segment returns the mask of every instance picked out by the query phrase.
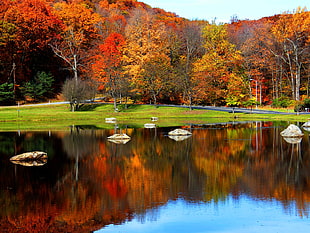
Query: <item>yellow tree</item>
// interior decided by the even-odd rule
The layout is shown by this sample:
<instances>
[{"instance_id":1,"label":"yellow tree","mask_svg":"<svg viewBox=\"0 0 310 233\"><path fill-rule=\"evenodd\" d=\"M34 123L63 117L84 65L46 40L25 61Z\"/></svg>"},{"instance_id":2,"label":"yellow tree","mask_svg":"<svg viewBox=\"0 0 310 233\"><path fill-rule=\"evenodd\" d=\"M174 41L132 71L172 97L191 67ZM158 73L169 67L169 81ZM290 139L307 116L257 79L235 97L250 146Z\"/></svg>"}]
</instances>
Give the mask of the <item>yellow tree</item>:
<instances>
[{"instance_id":1,"label":"yellow tree","mask_svg":"<svg viewBox=\"0 0 310 233\"><path fill-rule=\"evenodd\" d=\"M145 69L146 67L151 68L149 63L154 59L164 62L159 66L163 67L162 65L167 63L169 59L167 46L168 45L166 33L165 26L162 22L157 21L155 17L150 13L146 11L141 9L136 9L129 20L125 31L126 37L125 55L124 59L126 63L126 71L131 78L133 83L137 89L136 90L141 94L145 94L149 95L152 93L143 93L142 89L148 81L144 77L146 71ZM159 78L157 81L160 82Z\"/></svg>"},{"instance_id":2,"label":"yellow tree","mask_svg":"<svg viewBox=\"0 0 310 233\"><path fill-rule=\"evenodd\" d=\"M146 61L145 62L142 67L143 69L142 75L140 79L141 83L140 87L147 91L151 97L155 106L156 106L158 97L160 94L162 92L170 87L171 83L172 72L172 68L170 64L170 58L165 55L158 56L152 57L151 57Z\"/></svg>"},{"instance_id":3,"label":"yellow tree","mask_svg":"<svg viewBox=\"0 0 310 233\"><path fill-rule=\"evenodd\" d=\"M228 90L228 84L235 81L237 76L242 85L237 87L243 89L243 82L241 67L242 58L239 51L236 50L235 46L228 41L226 25L221 25L211 24L204 27L203 34L205 41L204 45L206 52L202 58L197 61L194 65L195 77L197 85L195 88L196 94L195 92L196 101L201 103L216 104L220 105L225 104L225 99L226 101L229 93L230 97L234 95L239 98L241 96L237 94L244 90L238 90L236 93L236 88Z\"/></svg>"}]
</instances>

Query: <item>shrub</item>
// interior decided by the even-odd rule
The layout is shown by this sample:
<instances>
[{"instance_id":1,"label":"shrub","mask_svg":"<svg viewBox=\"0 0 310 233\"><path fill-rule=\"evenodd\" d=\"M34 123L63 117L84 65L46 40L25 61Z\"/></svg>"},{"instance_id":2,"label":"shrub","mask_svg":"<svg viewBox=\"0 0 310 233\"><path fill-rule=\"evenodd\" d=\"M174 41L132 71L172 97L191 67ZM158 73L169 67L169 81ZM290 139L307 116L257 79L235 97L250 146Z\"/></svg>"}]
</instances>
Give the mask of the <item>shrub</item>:
<instances>
[{"instance_id":1,"label":"shrub","mask_svg":"<svg viewBox=\"0 0 310 233\"><path fill-rule=\"evenodd\" d=\"M85 80L77 79L68 79L64 84L62 89L62 93L66 100L69 101L71 107L71 111L75 111L78 110L81 105L81 103L85 101L86 100L94 99L96 92L97 88L92 82Z\"/></svg>"},{"instance_id":2,"label":"shrub","mask_svg":"<svg viewBox=\"0 0 310 233\"><path fill-rule=\"evenodd\" d=\"M272 102L272 107L281 108L286 108L290 106L291 104L291 100L287 97L286 96L282 96L282 97L274 99Z\"/></svg>"},{"instance_id":3,"label":"shrub","mask_svg":"<svg viewBox=\"0 0 310 233\"><path fill-rule=\"evenodd\" d=\"M253 106L255 106L259 104L259 102L257 102L255 98L252 98L246 101L242 102L242 105L247 108L249 108L247 107L253 108Z\"/></svg>"},{"instance_id":4,"label":"shrub","mask_svg":"<svg viewBox=\"0 0 310 233\"><path fill-rule=\"evenodd\" d=\"M310 109L310 98L308 98L303 101L301 101L297 102L297 103L294 108L294 111L297 112L297 111L299 112L307 110L305 109Z\"/></svg>"}]
</instances>

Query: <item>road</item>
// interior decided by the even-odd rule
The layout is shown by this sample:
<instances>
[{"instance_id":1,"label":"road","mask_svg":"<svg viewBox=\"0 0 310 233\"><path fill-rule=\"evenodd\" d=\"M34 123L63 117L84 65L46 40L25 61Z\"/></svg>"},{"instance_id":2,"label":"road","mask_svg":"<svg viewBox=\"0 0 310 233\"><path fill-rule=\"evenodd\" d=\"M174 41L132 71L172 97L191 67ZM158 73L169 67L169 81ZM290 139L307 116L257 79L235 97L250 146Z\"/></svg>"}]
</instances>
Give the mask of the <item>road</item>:
<instances>
[{"instance_id":1,"label":"road","mask_svg":"<svg viewBox=\"0 0 310 233\"><path fill-rule=\"evenodd\" d=\"M295 115L298 113L294 112L284 112L269 110L264 110L253 108L254 109L240 108L224 107L206 106L192 106L192 109L196 109L211 110L218 111L240 113L259 114L274 114L291 115ZM178 107L189 108L188 106L180 105L159 105L157 106L161 106ZM306 114L306 115L310 114L310 112L300 112L297 114L302 114L302 115Z\"/></svg>"}]
</instances>

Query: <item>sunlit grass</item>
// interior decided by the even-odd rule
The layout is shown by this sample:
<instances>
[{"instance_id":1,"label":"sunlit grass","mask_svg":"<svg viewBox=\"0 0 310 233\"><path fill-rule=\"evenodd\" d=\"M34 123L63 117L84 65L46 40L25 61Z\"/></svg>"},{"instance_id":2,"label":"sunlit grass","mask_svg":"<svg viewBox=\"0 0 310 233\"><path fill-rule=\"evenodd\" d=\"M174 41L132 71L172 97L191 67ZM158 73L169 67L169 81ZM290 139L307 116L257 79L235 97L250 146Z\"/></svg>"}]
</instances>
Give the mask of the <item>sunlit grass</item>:
<instances>
[{"instance_id":1,"label":"sunlit grass","mask_svg":"<svg viewBox=\"0 0 310 233\"><path fill-rule=\"evenodd\" d=\"M113 117L117 118L117 124L132 125L136 127L143 127L144 123L151 123L151 117L158 117L159 121L155 123L160 127L165 126L178 126L186 124L201 124L216 123L234 121L252 121L256 120L269 121L275 121L277 120L294 122L299 121L307 121L310 116L304 115L285 115L263 114L245 114L241 113L235 114L224 112L205 110L195 110L191 111L187 108L165 107L156 107L148 105L129 105L127 109L120 107L120 112L114 112L112 104L99 104L95 105L86 105L82 111L70 112L68 105L25 106L17 107L4 107L0 108L0 131L15 130L48 130L67 129L73 125L94 125L100 128L113 128L114 125L105 123L105 118Z\"/></svg>"}]
</instances>

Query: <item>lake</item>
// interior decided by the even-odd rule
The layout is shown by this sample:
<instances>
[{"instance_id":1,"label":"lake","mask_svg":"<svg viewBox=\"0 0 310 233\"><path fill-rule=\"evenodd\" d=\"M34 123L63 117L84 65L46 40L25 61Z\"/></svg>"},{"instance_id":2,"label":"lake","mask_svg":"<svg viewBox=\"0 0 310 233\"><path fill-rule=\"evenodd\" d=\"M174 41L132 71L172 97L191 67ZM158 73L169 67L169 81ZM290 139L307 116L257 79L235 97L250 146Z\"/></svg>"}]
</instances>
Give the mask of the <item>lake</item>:
<instances>
[{"instance_id":1,"label":"lake","mask_svg":"<svg viewBox=\"0 0 310 233\"><path fill-rule=\"evenodd\" d=\"M63 131L21 131L0 133L0 232L93 232L108 233L113 232L152 233L189 232L193 233L214 232L282 232L310 232L310 146L309 133L305 130L303 138L296 142L292 142L281 137L280 132L290 124L286 122L235 122L210 125L187 124L182 127L193 134L186 138L170 138L167 133L177 127L135 128L129 125L120 125L114 129L99 129L94 126L73 126ZM49 157L47 163L14 164L10 161L11 157L28 151L45 151ZM120 132L125 133L132 138L125 142L107 140L109 136Z\"/></svg>"}]
</instances>

